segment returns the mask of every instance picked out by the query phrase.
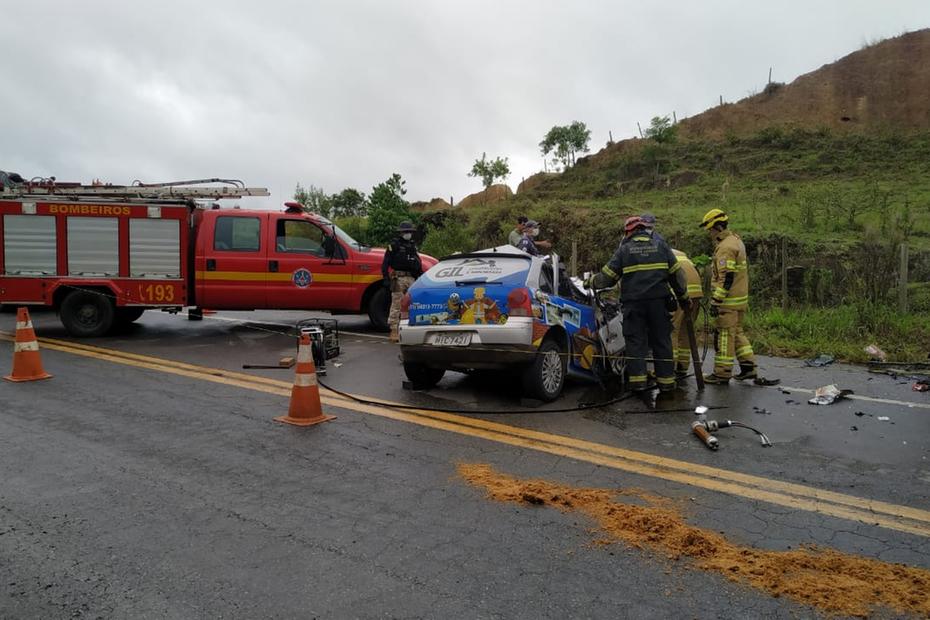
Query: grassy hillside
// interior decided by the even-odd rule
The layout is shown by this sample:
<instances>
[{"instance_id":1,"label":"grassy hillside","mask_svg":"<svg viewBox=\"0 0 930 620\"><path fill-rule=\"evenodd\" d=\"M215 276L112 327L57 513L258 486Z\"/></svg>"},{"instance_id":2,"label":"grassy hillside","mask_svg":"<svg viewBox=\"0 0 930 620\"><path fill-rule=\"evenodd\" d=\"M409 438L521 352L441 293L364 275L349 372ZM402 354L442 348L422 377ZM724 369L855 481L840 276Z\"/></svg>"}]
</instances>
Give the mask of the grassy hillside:
<instances>
[{"instance_id":1,"label":"grassy hillside","mask_svg":"<svg viewBox=\"0 0 930 620\"><path fill-rule=\"evenodd\" d=\"M828 130L811 131L773 127L744 138L734 136L722 141L683 140L670 146L643 140L628 141L609 147L519 198L531 204L573 203L591 208L604 208L626 213L654 211L667 231L688 236L688 229L709 208L722 207L732 214L735 226L748 235L786 234L800 241L846 245L861 240L868 231L888 234L889 228L904 227L916 249L930 249L930 133L867 135L835 134Z\"/></svg>"},{"instance_id":2,"label":"grassy hillside","mask_svg":"<svg viewBox=\"0 0 930 620\"><path fill-rule=\"evenodd\" d=\"M502 244L517 215L524 214L542 223L543 237L553 240L557 252L567 258L577 242L579 271L597 269L609 258L619 239L622 222L629 215L650 211L659 218L659 229L673 245L695 256L712 252L709 240L697 226L703 213L714 207L724 208L731 216L732 227L745 239L750 258L753 287L752 330L761 351L795 356L829 351L851 360L865 360L862 347L875 340L897 359L924 359L930 350L930 220L930 133L860 135L773 127L745 137L732 136L723 140L682 140L669 145L638 139L613 145L557 176L549 177L534 188L494 205L425 216L432 223L423 250L440 255ZM899 243L910 245L910 314L904 317L894 314ZM791 282L789 310L781 311L782 246L798 276Z\"/></svg>"}]
</instances>

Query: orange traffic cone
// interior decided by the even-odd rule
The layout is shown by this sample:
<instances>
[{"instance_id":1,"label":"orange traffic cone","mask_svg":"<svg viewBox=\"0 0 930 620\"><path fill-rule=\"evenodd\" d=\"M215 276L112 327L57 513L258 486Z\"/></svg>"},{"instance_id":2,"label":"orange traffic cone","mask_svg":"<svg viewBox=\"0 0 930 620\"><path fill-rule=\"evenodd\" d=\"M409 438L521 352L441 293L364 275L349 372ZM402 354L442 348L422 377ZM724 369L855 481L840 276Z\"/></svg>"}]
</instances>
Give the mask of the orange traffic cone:
<instances>
[{"instance_id":1,"label":"orange traffic cone","mask_svg":"<svg viewBox=\"0 0 930 620\"><path fill-rule=\"evenodd\" d=\"M292 390L289 411L287 415L274 418L275 421L300 426L308 426L335 419L335 416L324 415L322 411L316 372L311 352L311 343L310 336L302 333L298 351L295 379Z\"/></svg>"},{"instance_id":2,"label":"orange traffic cone","mask_svg":"<svg viewBox=\"0 0 930 620\"><path fill-rule=\"evenodd\" d=\"M21 306L17 311L16 334L14 346L13 367L12 373L3 379L15 382L21 382L45 379L52 377L49 373L45 372L42 366L38 344L30 317L27 308Z\"/></svg>"}]
</instances>

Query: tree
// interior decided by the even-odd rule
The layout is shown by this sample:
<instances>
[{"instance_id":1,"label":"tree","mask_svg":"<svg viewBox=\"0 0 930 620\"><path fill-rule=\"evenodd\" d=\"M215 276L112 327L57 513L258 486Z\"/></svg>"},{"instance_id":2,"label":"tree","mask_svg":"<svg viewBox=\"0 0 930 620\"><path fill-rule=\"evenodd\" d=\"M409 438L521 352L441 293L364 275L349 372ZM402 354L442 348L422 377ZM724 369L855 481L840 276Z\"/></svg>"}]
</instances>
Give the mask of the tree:
<instances>
[{"instance_id":1,"label":"tree","mask_svg":"<svg viewBox=\"0 0 930 620\"><path fill-rule=\"evenodd\" d=\"M409 209L409 203L402 197L406 194L405 183L399 174L394 173L391 177L373 188L369 200L370 205L369 209L368 238L373 244L384 245L394 236L398 225L403 221L416 219Z\"/></svg>"},{"instance_id":2,"label":"tree","mask_svg":"<svg viewBox=\"0 0 930 620\"><path fill-rule=\"evenodd\" d=\"M468 176L481 178L486 191L498 179L503 180L510 174L510 170L508 162L508 158L502 158L498 157L491 161L487 160L485 152L480 160L476 159L472 168Z\"/></svg>"},{"instance_id":3,"label":"tree","mask_svg":"<svg viewBox=\"0 0 930 620\"><path fill-rule=\"evenodd\" d=\"M303 209L309 212L316 213L325 217L329 217L332 209L332 199L324 192L322 188L318 188L311 184L307 189L299 183L295 187L294 200L302 205Z\"/></svg>"},{"instance_id":4,"label":"tree","mask_svg":"<svg viewBox=\"0 0 930 620\"><path fill-rule=\"evenodd\" d=\"M581 152L585 153L589 151L588 145L591 132L583 122L574 121L568 126L553 126L539 144L543 156L548 156L551 152L555 155L552 163L561 163L564 168L575 164L575 154Z\"/></svg>"},{"instance_id":5,"label":"tree","mask_svg":"<svg viewBox=\"0 0 930 620\"><path fill-rule=\"evenodd\" d=\"M653 140L658 143L674 143L677 137L677 126L673 124L669 116L662 117L653 117L649 126L644 133L645 137Z\"/></svg>"},{"instance_id":6,"label":"tree","mask_svg":"<svg viewBox=\"0 0 930 620\"><path fill-rule=\"evenodd\" d=\"M347 188L337 194L333 194L330 198L332 209L331 213L333 218L340 217L359 217L367 215L369 206L364 193L352 188Z\"/></svg>"}]
</instances>

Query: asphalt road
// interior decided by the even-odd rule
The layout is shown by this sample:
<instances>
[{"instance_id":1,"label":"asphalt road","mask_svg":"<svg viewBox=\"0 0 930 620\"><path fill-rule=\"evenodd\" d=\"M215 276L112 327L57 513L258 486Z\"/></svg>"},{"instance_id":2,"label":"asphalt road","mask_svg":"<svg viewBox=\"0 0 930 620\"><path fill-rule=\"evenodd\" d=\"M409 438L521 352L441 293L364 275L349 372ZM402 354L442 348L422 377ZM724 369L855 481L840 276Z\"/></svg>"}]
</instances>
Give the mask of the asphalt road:
<instances>
[{"instance_id":1,"label":"asphalt road","mask_svg":"<svg viewBox=\"0 0 930 620\"><path fill-rule=\"evenodd\" d=\"M324 408L339 419L305 430L272 422L287 409L292 370L247 371L242 364L270 364L296 351L289 327L302 315L291 313L222 313L198 322L151 312L125 334L70 346L53 313L34 314L50 381L0 385L0 617L59 617L403 617L816 618L814 610L622 545L591 545L593 523L577 513L493 502L455 476L457 462L486 462L509 474L589 487L639 487L684 506L689 523L724 533L741 544L779 550L810 544L930 569L930 462L930 397L894 379L839 364L813 370L791 360L762 359L763 374L781 379L782 388L710 387L700 396L692 389L656 406L630 399L602 407L558 414L546 411L609 399L597 386L572 385L558 404L527 409L506 379L449 374L434 391L407 392L396 349L355 317L341 318L343 353L323 381L365 399L380 399L422 407L410 411L340 399L324 392ZM775 446L764 449L749 430L720 431L721 450L711 453L689 433L695 404L719 407L709 417L742 421L765 430ZM830 382L855 391L855 397L823 408L806 404L807 391ZM8 371L12 344L0 339L0 371ZM14 315L2 314L0 330L13 332Z\"/></svg>"}]
</instances>

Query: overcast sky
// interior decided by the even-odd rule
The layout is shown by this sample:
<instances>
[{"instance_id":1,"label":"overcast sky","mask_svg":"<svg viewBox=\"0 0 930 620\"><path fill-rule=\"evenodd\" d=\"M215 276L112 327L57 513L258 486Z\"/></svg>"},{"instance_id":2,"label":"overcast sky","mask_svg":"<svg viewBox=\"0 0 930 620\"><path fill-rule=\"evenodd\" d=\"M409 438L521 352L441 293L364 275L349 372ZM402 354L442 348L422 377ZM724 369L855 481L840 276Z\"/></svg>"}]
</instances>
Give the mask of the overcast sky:
<instances>
[{"instance_id":1,"label":"overcast sky","mask_svg":"<svg viewBox=\"0 0 930 620\"><path fill-rule=\"evenodd\" d=\"M930 26L929 0L731 1L717 0L656 2L512 0L331 1L61 2L2 0L0 23L0 170L89 182L94 177L117 183L220 176L237 178L272 190L271 205L289 199L297 182L319 186L332 193L351 186L366 192L396 171L407 181L409 200L461 197L480 189L480 182L465 175L479 155L510 157L510 187L543 168L537 145L550 126L581 120L592 130L592 151L603 147L611 130L616 140L634 135L638 122L675 111L679 118L699 113L719 99L735 101L764 86L770 65L775 80L785 82L850 53L867 42Z\"/></svg>"}]
</instances>

